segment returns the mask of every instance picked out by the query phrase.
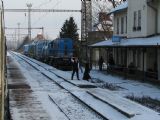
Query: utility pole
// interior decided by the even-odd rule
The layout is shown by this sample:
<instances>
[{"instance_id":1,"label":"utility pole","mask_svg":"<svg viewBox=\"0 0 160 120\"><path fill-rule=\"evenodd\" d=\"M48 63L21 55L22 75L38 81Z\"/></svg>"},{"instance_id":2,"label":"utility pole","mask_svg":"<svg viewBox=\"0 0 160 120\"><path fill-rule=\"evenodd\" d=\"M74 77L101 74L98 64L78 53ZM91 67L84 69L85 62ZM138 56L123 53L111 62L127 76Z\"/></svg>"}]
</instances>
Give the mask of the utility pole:
<instances>
[{"instance_id":1,"label":"utility pole","mask_svg":"<svg viewBox=\"0 0 160 120\"><path fill-rule=\"evenodd\" d=\"M22 36L28 36L28 33L25 34L21 34L21 32L20 32L21 30L28 30L28 27L20 27L20 23L17 23L18 26L19 26L14 28L14 27L6 27L4 28L5 30L11 30L11 31L14 30L15 32L14 31L15 39L17 37L17 43L14 42L12 45L14 45L15 46L16 43L18 48L20 46L21 40L22 39ZM31 31L32 29L36 29L37 30L37 29L40 29L44 35L44 28L43 27L33 27L33 28L31 28ZM13 34L5 34L5 35L10 37L10 36L13 36ZM16 31L18 31L18 33L16 34ZM11 33L11 32L10 32ZM16 36L17 35L17 36Z\"/></svg>"},{"instance_id":2,"label":"utility pole","mask_svg":"<svg viewBox=\"0 0 160 120\"><path fill-rule=\"evenodd\" d=\"M44 27L42 27L42 34L44 37Z\"/></svg>"},{"instance_id":3,"label":"utility pole","mask_svg":"<svg viewBox=\"0 0 160 120\"><path fill-rule=\"evenodd\" d=\"M19 48L20 38L20 23L17 23L18 27L18 41L17 45Z\"/></svg>"},{"instance_id":4,"label":"utility pole","mask_svg":"<svg viewBox=\"0 0 160 120\"><path fill-rule=\"evenodd\" d=\"M28 37L30 41L31 39L31 10L32 4L30 3L27 4L28 10Z\"/></svg>"},{"instance_id":5,"label":"utility pole","mask_svg":"<svg viewBox=\"0 0 160 120\"><path fill-rule=\"evenodd\" d=\"M85 71L83 75L83 79L84 79L88 80L88 76L91 76L89 75L90 63L88 57L89 57L88 54L88 32L92 30L92 11L91 4L91 0L81 0L82 2L82 6L81 21L81 37L82 49L84 50L83 52L83 53L85 56L86 57L82 56L82 58L85 58ZM84 46L84 49L83 48Z\"/></svg>"},{"instance_id":6,"label":"utility pole","mask_svg":"<svg viewBox=\"0 0 160 120\"><path fill-rule=\"evenodd\" d=\"M28 12L28 36L30 41L31 39L31 12L45 12L43 13L49 12L53 12L51 13L58 12L77 12L81 13L81 10L77 10L63 9L30 9L32 8L32 4L30 3L28 4L27 5L28 9L4 9L4 12ZM44 33L43 28L42 29L42 33Z\"/></svg>"},{"instance_id":7,"label":"utility pole","mask_svg":"<svg viewBox=\"0 0 160 120\"><path fill-rule=\"evenodd\" d=\"M16 35L17 37L17 32L15 28L15 32L14 37L15 35L14 40L14 48L16 51L17 45L17 39Z\"/></svg>"},{"instance_id":8,"label":"utility pole","mask_svg":"<svg viewBox=\"0 0 160 120\"><path fill-rule=\"evenodd\" d=\"M88 37L88 32L92 30L92 13L91 0L81 0L82 4L82 5L81 9L82 7L81 20L81 38L82 46L86 47L85 48L85 59L87 63L88 61L88 39L87 41Z\"/></svg>"}]
</instances>

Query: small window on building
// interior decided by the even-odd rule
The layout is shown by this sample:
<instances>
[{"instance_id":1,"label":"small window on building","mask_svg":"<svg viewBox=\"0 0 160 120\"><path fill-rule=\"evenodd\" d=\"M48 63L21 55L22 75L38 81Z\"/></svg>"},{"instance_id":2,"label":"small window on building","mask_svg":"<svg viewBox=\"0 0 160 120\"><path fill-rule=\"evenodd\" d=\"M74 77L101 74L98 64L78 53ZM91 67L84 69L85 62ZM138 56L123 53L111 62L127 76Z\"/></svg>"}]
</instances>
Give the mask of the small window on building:
<instances>
[{"instance_id":1,"label":"small window on building","mask_svg":"<svg viewBox=\"0 0 160 120\"><path fill-rule=\"evenodd\" d=\"M127 34L127 15L126 18L126 31L125 31Z\"/></svg>"},{"instance_id":2,"label":"small window on building","mask_svg":"<svg viewBox=\"0 0 160 120\"><path fill-rule=\"evenodd\" d=\"M124 32L124 17L122 17L121 20L121 34L125 33Z\"/></svg>"},{"instance_id":3,"label":"small window on building","mask_svg":"<svg viewBox=\"0 0 160 120\"><path fill-rule=\"evenodd\" d=\"M138 12L134 11L134 15L133 26L133 31L136 31L137 21L137 13Z\"/></svg>"},{"instance_id":4,"label":"small window on building","mask_svg":"<svg viewBox=\"0 0 160 120\"><path fill-rule=\"evenodd\" d=\"M137 30L141 30L141 10L138 10L138 25Z\"/></svg>"},{"instance_id":5,"label":"small window on building","mask_svg":"<svg viewBox=\"0 0 160 120\"><path fill-rule=\"evenodd\" d=\"M119 34L119 18L117 18L117 34Z\"/></svg>"}]
</instances>

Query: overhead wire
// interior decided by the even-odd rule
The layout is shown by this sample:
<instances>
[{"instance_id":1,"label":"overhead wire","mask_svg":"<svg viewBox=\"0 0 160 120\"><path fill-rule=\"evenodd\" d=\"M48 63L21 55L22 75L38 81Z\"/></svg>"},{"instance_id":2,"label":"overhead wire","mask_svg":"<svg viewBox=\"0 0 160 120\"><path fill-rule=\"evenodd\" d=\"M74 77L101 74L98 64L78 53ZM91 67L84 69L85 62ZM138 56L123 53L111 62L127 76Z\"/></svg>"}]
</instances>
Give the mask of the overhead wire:
<instances>
[{"instance_id":1,"label":"overhead wire","mask_svg":"<svg viewBox=\"0 0 160 120\"><path fill-rule=\"evenodd\" d=\"M32 8L37 9L50 3L51 2L53 1L51 0L49 0L49 1L41 3L41 4L35 7ZM24 22L20 24L22 24L22 25L26 23L27 19L27 13L26 12L24 13L25 17ZM32 15L34 14L33 12Z\"/></svg>"},{"instance_id":2,"label":"overhead wire","mask_svg":"<svg viewBox=\"0 0 160 120\"><path fill-rule=\"evenodd\" d=\"M44 2L39 5L33 8L39 8L50 3L51 2L53 1L51 0L47 1L49 2Z\"/></svg>"},{"instance_id":3,"label":"overhead wire","mask_svg":"<svg viewBox=\"0 0 160 120\"><path fill-rule=\"evenodd\" d=\"M38 22L44 18L46 17L44 16L46 16L50 13L46 13L44 14L37 19L33 24L37 24ZM60 5L61 0L58 0L56 4L54 5L52 9L54 9L59 3Z\"/></svg>"},{"instance_id":4,"label":"overhead wire","mask_svg":"<svg viewBox=\"0 0 160 120\"><path fill-rule=\"evenodd\" d=\"M47 1L49 2L44 2L39 5L33 8L36 9L37 7L37 9L44 5L46 5L50 3L51 2L53 1L51 0ZM27 19L27 13L25 11L24 15L25 17L24 22L21 23L22 25L26 23Z\"/></svg>"}]
</instances>

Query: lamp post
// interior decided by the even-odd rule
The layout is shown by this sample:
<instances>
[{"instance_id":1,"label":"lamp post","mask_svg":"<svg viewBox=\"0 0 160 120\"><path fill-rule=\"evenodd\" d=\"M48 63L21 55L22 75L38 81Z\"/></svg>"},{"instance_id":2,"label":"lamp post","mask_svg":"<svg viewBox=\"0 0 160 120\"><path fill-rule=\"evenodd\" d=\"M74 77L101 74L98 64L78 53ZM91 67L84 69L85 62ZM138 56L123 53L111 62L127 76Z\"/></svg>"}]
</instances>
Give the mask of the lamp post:
<instances>
[{"instance_id":1,"label":"lamp post","mask_svg":"<svg viewBox=\"0 0 160 120\"><path fill-rule=\"evenodd\" d=\"M20 39L20 23L17 23L18 27L18 38L17 45L17 49L19 47Z\"/></svg>"},{"instance_id":2,"label":"lamp post","mask_svg":"<svg viewBox=\"0 0 160 120\"><path fill-rule=\"evenodd\" d=\"M82 13L81 20L82 18L81 29L82 32L81 33L81 38L84 43L85 41L85 44L83 44L85 47L85 71L83 75L83 79L86 80L90 79L91 78L89 74L90 70L88 56L88 31L91 30L91 25L90 25L92 22L90 16L91 18L91 0L81 0L82 2Z\"/></svg>"},{"instance_id":3,"label":"lamp post","mask_svg":"<svg viewBox=\"0 0 160 120\"><path fill-rule=\"evenodd\" d=\"M30 41L31 39L31 10L32 4L31 3L27 3L28 11L28 37Z\"/></svg>"}]
</instances>

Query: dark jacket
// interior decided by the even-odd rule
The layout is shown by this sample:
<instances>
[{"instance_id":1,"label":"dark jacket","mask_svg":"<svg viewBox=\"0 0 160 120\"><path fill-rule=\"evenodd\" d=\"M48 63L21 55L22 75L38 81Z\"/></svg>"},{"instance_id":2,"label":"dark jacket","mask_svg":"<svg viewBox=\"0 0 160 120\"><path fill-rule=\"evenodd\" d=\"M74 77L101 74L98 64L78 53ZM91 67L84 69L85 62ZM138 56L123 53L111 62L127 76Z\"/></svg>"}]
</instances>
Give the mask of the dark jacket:
<instances>
[{"instance_id":1,"label":"dark jacket","mask_svg":"<svg viewBox=\"0 0 160 120\"><path fill-rule=\"evenodd\" d=\"M71 59L72 63L72 66L73 70L78 70L79 68L79 61L77 60L78 61L72 60Z\"/></svg>"}]
</instances>

